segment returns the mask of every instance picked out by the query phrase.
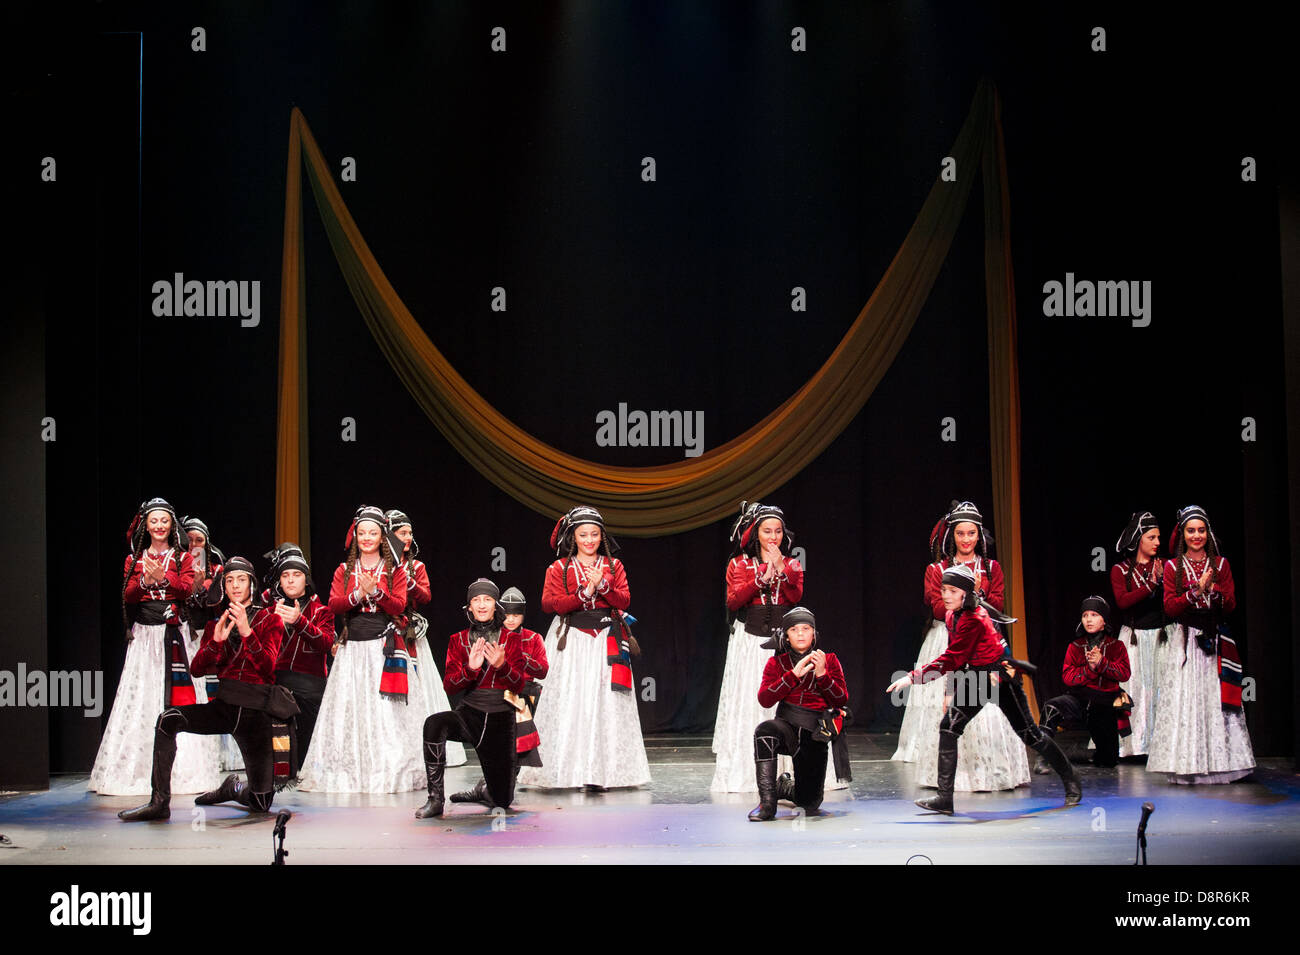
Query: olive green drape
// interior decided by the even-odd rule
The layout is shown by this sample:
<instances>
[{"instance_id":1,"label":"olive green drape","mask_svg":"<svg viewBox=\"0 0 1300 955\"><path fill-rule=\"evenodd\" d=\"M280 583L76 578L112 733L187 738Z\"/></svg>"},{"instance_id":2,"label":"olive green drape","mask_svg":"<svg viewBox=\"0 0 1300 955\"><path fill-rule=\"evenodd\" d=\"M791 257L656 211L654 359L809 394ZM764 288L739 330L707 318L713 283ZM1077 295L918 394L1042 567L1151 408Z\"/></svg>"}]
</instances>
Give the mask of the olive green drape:
<instances>
[{"instance_id":1,"label":"olive green drape","mask_svg":"<svg viewBox=\"0 0 1300 955\"><path fill-rule=\"evenodd\" d=\"M306 534L307 512L305 321L300 168L304 168L334 254L365 323L410 395L457 452L494 485L530 508L552 518L579 501L600 508L613 532L634 536L660 536L702 527L731 515L742 498L761 498L790 480L819 455L855 417L894 360L926 300L956 234L978 168L982 168L985 197L986 273L990 360L990 403L995 521L1001 536L1000 556L1008 571L1008 612L1021 617L1018 493L1019 417L1015 355L1015 320L1009 240L1006 174L996 90L982 80L950 153L956 164L956 179L937 177L909 232L867 303L821 368L781 405L741 435L694 458L655 467L617 467L570 456L528 434L500 414L446 360L391 286L343 201L328 165L299 109L291 113L282 284L276 539L301 539ZM781 446L781 456L761 452Z\"/></svg>"}]
</instances>

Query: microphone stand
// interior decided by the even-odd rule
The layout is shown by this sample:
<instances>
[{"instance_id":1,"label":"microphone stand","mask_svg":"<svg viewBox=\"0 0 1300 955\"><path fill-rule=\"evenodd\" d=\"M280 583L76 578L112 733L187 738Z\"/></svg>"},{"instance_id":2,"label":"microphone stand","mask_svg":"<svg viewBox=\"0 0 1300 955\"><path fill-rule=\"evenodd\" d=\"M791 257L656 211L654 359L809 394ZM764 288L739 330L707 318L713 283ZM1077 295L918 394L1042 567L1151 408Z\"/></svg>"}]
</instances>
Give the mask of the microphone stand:
<instances>
[{"instance_id":1,"label":"microphone stand","mask_svg":"<svg viewBox=\"0 0 1300 955\"><path fill-rule=\"evenodd\" d=\"M288 810L281 810L277 816L273 834L273 847L274 853L273 866L285 866L285 857L289 854L283 845L288 820L292 817Z\"/></svg>"}]
</instances>

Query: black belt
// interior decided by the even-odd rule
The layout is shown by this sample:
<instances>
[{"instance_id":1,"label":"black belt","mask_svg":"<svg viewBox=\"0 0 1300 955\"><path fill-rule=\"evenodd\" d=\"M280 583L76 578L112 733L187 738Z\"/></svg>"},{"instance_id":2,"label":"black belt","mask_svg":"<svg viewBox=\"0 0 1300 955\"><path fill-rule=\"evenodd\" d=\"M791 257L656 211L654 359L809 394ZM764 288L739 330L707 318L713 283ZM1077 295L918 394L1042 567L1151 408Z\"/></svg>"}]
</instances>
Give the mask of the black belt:
<instances>
[{"instance_id":1,"label":"black belt","mask_svg":"<svg viewBox=\"0 0 1300 955\"><path fill-rule=\"evenodd\" d=\"M745 632L755 636L766 637L766 641L762 644L762 648L774 650L778 649L777 641L772 632L778 628L782 607L776 604L752 604L745 608L744 617L744 626Z\"/></svg>"},{"instance_id":2,"label":"black belt","mask_svg":"<svg viewBox=\"0 0 1300 955\"><path fill-rule=\"evenodd\" d=\"M567 616L567 623L569 627L592 631L599 631L612 626L613 622L612 612L607 609L599 609L595 610L583 610L572 613Z\"/></svg>"},{"instance_id":3,"label":"black belt","mask_svg":"<svg viewBox=\"0 0 1300 955\"><path fill-rule=\"evenodd\" d=\"M515 712L513 707L505 701L505 690L498 688L483 688L477 687L465 694L461 702L465 705L486 713L499 712Z\"/></svg>"},{"instance_id":4,"label":"black belt","mask_svg":"<svg viewBox=\"0 0 1300 955\"><path fill-rule=\"evenodd\" d=\"M252 684L230 679L220 679L216 698L230 705L263 711L278 719L284 720L298 714L299 709L290 690L283 685Z\"/></svg>"},{"instance_id":5,"label":"black belt","mask_svg":"<svg viewBox=\"0 0 1300 955\"><path fill-rule=\"evenodd\" d=\"M775 716L793 725L811 732L816 732L819 728L819 719L820 711L807 708L781 701L777 706Z\"/></svg>"},{"instance_id":6,"label":"black belt","mask_svg":"<svg viewBox=\"0 0 1300 955\"><path fill-rule=\"evenodd\" d=\"M167 614L172 605L169 601L151 601L143 601L137 605L133 615L132 622L147 626L168 625L178 625L179 621L174 618L168 619Z\"/></svg>"},{"instance_id":7,"label":"black belt","mask_svg":"<svg viewBox=\"0 0 1300 955\"><path fill-rule=\"evenodd\" d=\"M275 673L276 683L286 687L295 694L319 698L323 693L327 684L327 678L288 670L282 670Z\"/></svg>"},{"instance_id":8,"label":"black belt","mask_svg":"<svg viewBox=\"0 0 1300 955\"><path fill-rule=\"evenodd\" d=\"M819 742L815 736L822 730L821 723L825 711L814 710L781 701L776 708L775 717L807 731L813 736L812 742ZM846 734L842 730L830 743L831 755L837 779L841 781L852 781ZM850 717L848 711L844 710L844 722L847 726Z\"/></svg>"},{"instance_id":9,"label":"black belt","mask_svg":"<svg viewBox=\"0 0 1300 955\"><path fill-rule=\"evenodd\" d=\"M383 613L366 613L354 611L348 615L348 627L347 638L348 642L374 640L380 638L390 623L390 617Z\"/></svg>"}]
</instances>

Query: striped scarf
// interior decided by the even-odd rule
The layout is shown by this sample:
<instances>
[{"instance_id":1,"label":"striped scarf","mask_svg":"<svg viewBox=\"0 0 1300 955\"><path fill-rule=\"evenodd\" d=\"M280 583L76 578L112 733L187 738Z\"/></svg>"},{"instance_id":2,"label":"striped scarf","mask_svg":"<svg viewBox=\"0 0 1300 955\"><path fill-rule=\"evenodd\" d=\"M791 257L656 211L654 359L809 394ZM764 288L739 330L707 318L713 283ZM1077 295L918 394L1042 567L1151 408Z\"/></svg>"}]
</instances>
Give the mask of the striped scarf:
<instances>
[{"instance_id":1,"label":"striped scarf","mask_svg":"<svg viewBox=\"0 0 1300 955\"><path fill-rule=\"evenodd\" d=\"M408 702L408 681L407 677L410 658L404 637L395 622L390 622L384 633L384 663L379 690L381 697L405 704Z\"/></svg>"},{"instance_id":2,"label":"striped scarf","mask_svg":"<svg viewBox=\"0 0 1300 955\"><path fill-rule=\"evenodd\" d=\"M1228 635L1226 629L1221 627L1218 632L1218 658L1222 709L1232 712L1242 712L1242 689L1243 671L1236 641Z\"/></svg>"},{"instance_id":3,"label":"striped scarf","mask_svg":"<svg viewBox=\"0 0 1300 955\"><path fill-rule=\"evenodd\" d=\"M517 754L521 756L538 748L540 744L540 738L533 719L542 687L540 683L531 680L526 683L522 694L505 691L504 698L516 711L516 724L515 729Z\"/></svg>"},{"instance_id":4,"label":"striped scarf","mask_svg":"<svg viewBox=\"0 0 1300 955\"><path fill-rule=\"evenodd\" d=\"M631 691L632 687L630 634L624 625L619 611L611 610L611 624L607 636L607 661L611 666L611 690Z\"/></svg>"},{"instance_id":5,"label":"striped scarf","mask_svg":"<svg viewBox=\"0 0 1300 955\"><path fill-rule=\"evenodd\" d=\"M165 679L164 696L164 708L170 708L196 704L197 700L194 685L189 672L189 665L183 638L179 626L168 624L165 631L165 640L170 660Z\"/></svg>"},{"instance_id":6,"label":"striped scarf","mask_svg":"<svg viewBox=\"0 0 1300 955\"><path fill-rule=\"evenodd\" d=\"M273 776L275 791L279 792L288 786L293 777L293 768L291 758L293 746L293 734L289 723L272 720L270 729L273 759Z\"/></svg>"}]
</instances>

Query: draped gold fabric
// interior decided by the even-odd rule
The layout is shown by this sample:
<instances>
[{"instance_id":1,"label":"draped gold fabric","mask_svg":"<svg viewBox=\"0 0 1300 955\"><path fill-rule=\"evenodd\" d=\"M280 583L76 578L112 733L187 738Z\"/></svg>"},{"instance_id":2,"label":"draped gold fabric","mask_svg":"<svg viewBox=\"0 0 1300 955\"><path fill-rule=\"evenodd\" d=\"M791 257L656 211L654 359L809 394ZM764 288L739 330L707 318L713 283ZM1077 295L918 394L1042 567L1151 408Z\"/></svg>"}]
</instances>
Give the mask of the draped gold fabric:
<instances>
[{"instance_id":1,"label":"draped gold fabric","mask_svg":"<svg viewBox=\"0 0 1300 955\"><path fill-rule=\"evenodd\" d=\"M301 168L305 167L329 241L364 321L405 387L448 442L488 480L526 506L552 518L579 502L598 506L613 532L633 536L660 536L702 527L731 515L742 498L762 498L801 472L853 420L895 358L928 296L958 228L978 167L983 169L994 513L1001 540L999 555L1007 571L1008 611L1023 619L1019 508L1019 417L1014 300L1010 253L1005 159L996 90L983 80L949 154L957 163L954 182L937 177L915 221L870 298L823 366L781 405L741 435L694 458L655 467L615 467L568 455L529 435L501 415L446 360L391 286L343 201L328 165L299 109L291 113L282 272L276 539L304 540L307 533L307 457L304 274L301 220ZM1023 627L1017 629L1016 650L1024 652Z\"/></svg>"},{"instance_id":2,"label":"draped gold fabric","mask_svg":"<svg viewBox=\"0 0 1300 955\"><path fill-rule=\"evenodd\" d=\"M310 525L308 463L307 380L305 332L305 273L302 256L301 168L300 147L300 115L295 108L291 121L285 207L280 314L280 345L277 416L276 543L291 541L299 544L310 555L309 529Z\"/></svg>"},{"instance_id":3,"label":"draped gold fabric","mask_svg":"<svg viewBox=\"0 0 1300 955\"><path fill-rule=\"evenodd\" d=\"M490 481L519 501L547 516L556 516L578 501L600 507L613 531L632 536L658 536L705 526L731 514L741 498L763 497L806 467L854 418L894 359L927 297L956 233L979 162L994 161L995 92L984 82L952 149L958 172L955 182L936 180L913 225L871 297L825 364L791 397L745 433L694 458L655 467L618 467L576 458L537 440L503 417L452 368L400 299L372 254L341 197L328 165L298 109L291 117L290 168L297 166L293 152L298 144L331 246L366 324L412 397L454 448ZM283 289L301 290L303 261L300 229L290 228L289 211L299 203L295 194L287 197ZM281 410L293 404L286 392L295 376L286 371L300 359L290 351L281 355ZM301 294L282 292L282 321L301 322ZM285 418L281 419L280 448L291 452L300 436ZM287 499L280 501L282 518L298 509ZM297 193L299 178L291 172L286 190ZM990 215L1001 221L1005 211L991 207ZM772 446L786 450L780 456L763 452Z\"/></svg>"},{"instance_id":4,"label":"draped gold fabric","mask_svg":"<svg viewBox=\"0 0 1300 955\"><path fill-rule=\"evenodd\" d=\"M999 534L1001 562L1004 566L1004 606L1007 613L1024 621L1025 616L1020 508L1020 416L1014 276L1010 251L1009 200L1004 146L1000 117L1000 104L994 92L988 150L982 167L984 188L985 264L989 367L990 434L994 524ZM1026 625L1011 628L1013 652L1018 659L1027 659ZM1035 703L1033 681L1023 681L1031 706Z\"/></svg>"}]
</instances>

